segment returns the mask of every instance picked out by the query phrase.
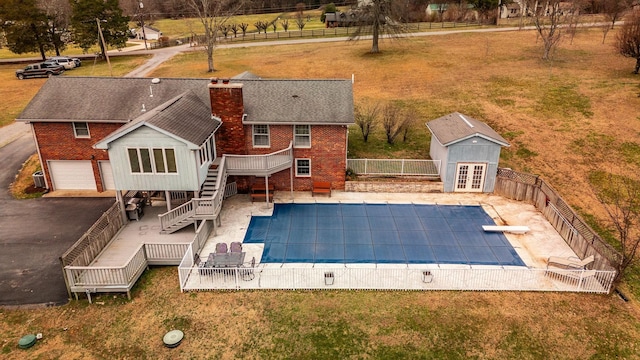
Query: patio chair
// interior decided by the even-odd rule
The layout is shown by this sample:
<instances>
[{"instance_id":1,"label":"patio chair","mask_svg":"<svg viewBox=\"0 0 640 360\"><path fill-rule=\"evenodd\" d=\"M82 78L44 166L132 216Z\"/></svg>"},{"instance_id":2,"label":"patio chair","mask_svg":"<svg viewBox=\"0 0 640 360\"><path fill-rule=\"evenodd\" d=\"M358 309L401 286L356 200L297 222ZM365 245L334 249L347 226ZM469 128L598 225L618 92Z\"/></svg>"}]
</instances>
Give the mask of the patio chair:
<instances>
[{"instance_id":1,"label":"patio chair","mask_svg":"<svg viewBox=\"0 0 640 360\"><path fill-rule=\"evenodd\" d=\"M244 281L250 281L254 279L255 275L254 270L256 261L254 256L250 262L243 264L241 270L240 270L242 277Z\"/></svg>"},{"instance_id":2,"label":"patio chair","mask_svg":"<svg viewBox=\"0 0 640 360\"><path fill-rule=\"evenodd\" d=\"M548 258L547 268L551 267L555 268L566 269L585 269L589 264L593 263L595 259L594 255L591 255L582 260L576 257L568 257L568 258L552 256Z\"/></svg>"},{"instance_id":3,"label":"patio chair","mask_svg":"<svg viewBox=\"0 0 640 360\"><path fill-rule=\"evenodd\" d=\"M216 243L215 249L215 253L227 253L228 251L227 244L225 243Z\"/></svg>"},{"instance_id":4,"label":"patio chair","mask_svg":"<svg viewBox=\"0 0 640 360\"><path fill-rule=\"evenodd\" d=\"M241 242L232 242L230 245L230 252L234 253L238 252L242 252L242 246Z\"/></svg>"}]
</instances>

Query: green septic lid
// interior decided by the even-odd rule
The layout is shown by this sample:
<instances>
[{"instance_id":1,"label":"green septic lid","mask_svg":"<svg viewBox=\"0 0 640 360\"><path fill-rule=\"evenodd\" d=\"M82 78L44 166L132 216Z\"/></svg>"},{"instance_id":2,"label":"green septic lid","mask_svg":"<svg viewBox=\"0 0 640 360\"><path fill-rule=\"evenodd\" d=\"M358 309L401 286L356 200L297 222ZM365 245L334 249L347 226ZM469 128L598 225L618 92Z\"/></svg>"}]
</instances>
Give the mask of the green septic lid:
<instances>
[{"instance_id":1,"label":"green septic lid","mask_svg":"<svg viewBox=\"0 0 640 360\"><path fill-rule=\"evenodd\" d=\"M170 348L177 347L180 343L182 340L184 336L183 332L179 330L170 330L163 338L164 345Z\"/></svg>"},{"instance_id":2,"label":"green septic lid","mask_svg":"<svg viewBox=\"0 0 640 360\"><path fill-rule=\"evenodd\" d=\"M19 348L26 349L31 347L35 344L37 339L35 334L30 334L22 337L18 342Z\"/></svg>"}]
</instances>

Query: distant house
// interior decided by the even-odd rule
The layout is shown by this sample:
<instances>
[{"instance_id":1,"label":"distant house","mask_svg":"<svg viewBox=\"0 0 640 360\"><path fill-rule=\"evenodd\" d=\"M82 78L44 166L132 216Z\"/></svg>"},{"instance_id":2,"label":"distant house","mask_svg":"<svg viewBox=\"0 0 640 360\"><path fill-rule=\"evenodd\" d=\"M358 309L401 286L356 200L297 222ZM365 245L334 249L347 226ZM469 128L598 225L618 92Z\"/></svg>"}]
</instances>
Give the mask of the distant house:
<instances>
[{"instance_id":1,"label":"distant house","mask_svg":"<svg viewBox=\"0 0 640 360\"><path fill-rule=\"evenodd\" d=\"M456 112L431 121L426 124L432 135L430 150L430 155L433 160L441 160L441 178L444 184L444 192L482 192L489 193L493 192L501 147L508 147L509 143L489 126L484 123L465 115Z\"/></svg>"},{"instance_id":2,"label":"distant house","mask_svg":"<svg viewBox=\"0 0 640 360\"><path fill-rule=\"evenodd\" d=\"M136 32L136 39L140 40L144 40L146 36L146 40L159 40L162 35L162 33L160 30L153 27L147 26L145 24L144 28L144 32L142 27L136 29L135 34Z\"/></svg>"},{"instance_id":3,"label":"distant house","mask_svg":"<svg viewBox=\"0 0 640 360\"><path fill-rule=\"evenodd\" d=\"M59 77L48 80L16 120L31 124L47 186L51 190L119 190L116 194L130 190L180 192L188 192L190 197L202 196L203 186L210 174L208 170L226 154L242 155L234 159L237 168L229 174L240 190L247 189L254 183L267 181L278 190L311 190L313 181L329 181L335 189L344 189L346 162L347 126L353 123L353 98L351 80L265 80L244 72L239 78L221 80L187 79ZM59 97L60 89L83 95Z\"/></svg>"},{"instance_id":4,"label":"distant house","mask_svg":"<svg viewBox=\"0 0 640 360\"><path fill-rule=\"evenodd\" d=\"M353 10L348 12L337 12L325 13L325 25L327 28L342 27L355 26L358 19L356 14Z\"/></svg>"}]
</instances>

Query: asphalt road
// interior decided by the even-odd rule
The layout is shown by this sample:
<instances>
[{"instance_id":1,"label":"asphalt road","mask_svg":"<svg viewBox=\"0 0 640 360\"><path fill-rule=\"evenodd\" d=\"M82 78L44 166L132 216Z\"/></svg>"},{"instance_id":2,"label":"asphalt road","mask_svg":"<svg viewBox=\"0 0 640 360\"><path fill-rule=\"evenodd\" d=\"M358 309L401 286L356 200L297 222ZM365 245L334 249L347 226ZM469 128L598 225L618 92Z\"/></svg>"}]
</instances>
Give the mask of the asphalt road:
<instances>
[{"instance_id":1,"label":"asphalt road","mask_svg":"<svg viewBox=\"0 0 640 360\"><path fill-rule=\"evenodd\" d=\"M25 200L16 200L10 195L9 187L24 161L35 152L35 145L30 133L25 134L0 147L0 242L0 305L54 305L67 303L68 297L59 258L101 215L115 200L110 198L44 198Z\"/></svg>"}]
</instances>

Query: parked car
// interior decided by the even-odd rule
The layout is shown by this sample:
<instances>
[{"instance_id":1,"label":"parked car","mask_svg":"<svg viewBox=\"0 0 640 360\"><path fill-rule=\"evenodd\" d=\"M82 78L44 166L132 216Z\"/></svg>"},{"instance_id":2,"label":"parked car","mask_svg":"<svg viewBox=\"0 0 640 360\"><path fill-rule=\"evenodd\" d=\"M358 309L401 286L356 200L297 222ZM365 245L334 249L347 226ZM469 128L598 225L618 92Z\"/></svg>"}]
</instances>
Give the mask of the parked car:
<instances>
[{"instance_id":1,"label":"parked car","mask_svg":"<svg viewBox=\"0 0 640 360\"><path fill-rule=\"evenodd\" d=\"M78 58L72 58L73 62L74 60L75 66L76 67L80 67L81 65L81 60Z\"/></svg>"},{"instance_id":2,"label":"parked car","mask_svg":"<svg viewBox=\"0 0 640 360\"><path fill-rule=\"evenodd\" d=\"M59 65L56 67L50 67L46 66L42 63L38 63L29 65L22 69L16 71L16 77L21 80L26 78L35 77L50 77L54 75L61 75L64 71L64 67Z\"/></svg>"},{"instance_id":3,"label":"parked car","mask_svg":"<svg viewBox=\"0 0 640 360\"><path fill-rule=\"evenodd\" d=\"M64 56L55 56L57 57L52 57L46 61L53 61L62 66L67 70L70 70L76 67L76 63L75 62L72 58Z\"/></svg>"}]
</instances>

